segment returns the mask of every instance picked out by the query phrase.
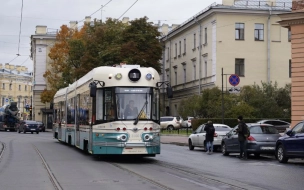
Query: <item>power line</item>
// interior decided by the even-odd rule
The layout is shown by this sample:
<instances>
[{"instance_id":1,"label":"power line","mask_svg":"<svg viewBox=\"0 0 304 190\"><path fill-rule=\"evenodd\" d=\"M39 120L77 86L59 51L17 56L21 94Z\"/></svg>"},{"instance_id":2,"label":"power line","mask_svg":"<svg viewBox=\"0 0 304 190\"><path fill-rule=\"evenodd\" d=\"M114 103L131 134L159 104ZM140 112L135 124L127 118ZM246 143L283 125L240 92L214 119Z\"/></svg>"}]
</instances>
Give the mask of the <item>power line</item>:
<instances>
[{"instance_id":1,"label":"power line","mask_svg":"<svg viewBox=\"0 0 304 190\"><path fill-rule=\"evenodd\" d=\"M18 59L18 55L10 61L7 63L10 63L16 59L17 57Z\"/></svg>"},{"instance_id":2,"label":"power line","mask_svg":"<svg viewBox=\"0 0 304 190\"><path fill-rule=\"evenodd\" d=\"M22 28L21 25L22 27L22 21L23 7L23 0L22 0L21 13L20 25L19 34L18 50L17 56L19 56L20 40L21 32Z\"/></svg>"},{"instance_id":3,"label":"power line","mask_svg":"<svg viewBox=\"0 0 304 190\"><path fill-rule=\"evenodd\" d=\"M128 11L139 1L137 0L123 13L118 19L118 20Z\"/></svg>"}]
</instances>

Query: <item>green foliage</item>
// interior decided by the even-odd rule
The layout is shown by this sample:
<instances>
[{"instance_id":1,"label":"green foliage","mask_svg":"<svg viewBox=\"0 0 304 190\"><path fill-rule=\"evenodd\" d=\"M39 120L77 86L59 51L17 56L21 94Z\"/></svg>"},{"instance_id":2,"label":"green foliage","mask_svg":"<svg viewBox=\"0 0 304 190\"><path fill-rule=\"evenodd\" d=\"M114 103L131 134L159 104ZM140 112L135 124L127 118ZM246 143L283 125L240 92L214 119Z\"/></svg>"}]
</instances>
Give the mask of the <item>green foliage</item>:
<instances>
[{"instance_id":1,"label":"green foliage","mask_svg":"<svg viewBox=\"0 0 304 190\"><path fill-rule=\"evenodd\" d=\"M261 85L250 85L242 87L240 94L223 93L224 105L224 117L226 122L226 118L237 118L240 114L245 118L251 119L252 118L290 118L291 99L290 94L291 89L289 84L284 87L279 88L276 83L261 83ZM193 116L196 118L205 118L206 122L210 118L222 118L222 93L220 89L216 87L203 90L200 96L196 95L190 97L182 100L178 109L178 113L184 118L187 116Z\"/></svg>"}]
</instances>

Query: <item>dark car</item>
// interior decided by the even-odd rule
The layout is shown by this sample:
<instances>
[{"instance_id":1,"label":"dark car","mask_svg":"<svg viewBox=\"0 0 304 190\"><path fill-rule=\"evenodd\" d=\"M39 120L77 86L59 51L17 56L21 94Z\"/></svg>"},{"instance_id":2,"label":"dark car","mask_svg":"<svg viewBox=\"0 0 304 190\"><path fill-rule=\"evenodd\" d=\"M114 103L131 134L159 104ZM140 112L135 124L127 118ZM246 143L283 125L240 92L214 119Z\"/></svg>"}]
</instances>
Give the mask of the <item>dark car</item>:
<instances>
[{"instance_id":1,"label":"dark car","mask_svg":"<svg viewBox=\"0 0 304 190\"><path fill-rule=\"evenodd\" d=\"M41 132L45 132L45 126L43 122L41 122L37 121L37 122L39 126L39 131Z\"/></svg>"},{"instance_id":2,"label":"dark car","mask_svg":"<svg viewBox=\"0 0 304 190\"><path fill-rule=\"evenodd\" d=\"M304 158L304 121L302 121L297 124L290 130L289 130L281 137L277 140L276 144L275 155L279 162L284 163L288 162L289 157L290 158Z\"/></svg>"},{"instance_id":3,"label":"dark car","mask_svg":"<svg viewBox=\"0 0 304 190\"><path fill-rule=\"evenodd\" d=\"M257 121L257 123L264 124L269 124L274 126L279 132L279 133L283 133L287 131L285 130L290 127L290 123L280 120L274 119L270 120L263 120Z\"/></svg>"},{"instance_id":4,"label":"dark car","mask_svg":"<svg viewBox=\"0 0 304 190\"><path fill-rule=\"evenodd\" d=\"M279 139L280 135L278 131L274 126L265 124L251 123L247 123L247 127L248 126L250 131L250 135L247 139L247 154L253 154L258 157L261 154L275 154L275 147L277 139ZM237 130L238 126L236 126L229 132L226 135L222 140L222 152L224 156L229 155L229 153L239 153L239 146L238 135L236 132L236 128Z\"/></svg>"},{"instance_id":5,"label":"dark car","mask_svg":"<svg viewBox=\"0 0 304 190\"><path fill-rule=\"evenodd\" d=\"M23 132L23 133L30 132L33 134L35 131L38 135L40 131L39 128L39 124L35 121L29 120L25 120L21 122L18 129L18 133Z\"/></svg>"}]
</instances>

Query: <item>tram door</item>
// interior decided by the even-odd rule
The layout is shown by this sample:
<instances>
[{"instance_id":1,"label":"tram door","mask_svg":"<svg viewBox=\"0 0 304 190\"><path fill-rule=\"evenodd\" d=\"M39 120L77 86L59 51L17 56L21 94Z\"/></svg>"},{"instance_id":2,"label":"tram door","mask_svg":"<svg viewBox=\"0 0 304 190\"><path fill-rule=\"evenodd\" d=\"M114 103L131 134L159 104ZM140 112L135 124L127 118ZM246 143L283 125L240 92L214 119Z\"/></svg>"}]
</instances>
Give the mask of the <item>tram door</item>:
<instances>
[{"instance_id":1,"label":"tram door","mask_svg":"<svg viewBox=\"0 0 304 190\"><path fill-rule=\"evenodd\" d=\"M62 138L62 125L64 121L64 117L63 119L64 115L63 113L64 107L64 103L62 102L60 102L59 117L60 122L59 120L58 131L58 140L61 140Z\"/></svg>"},{"instance_id":2,"label":"tram door","mask_svg":"<svg viewBox=\"0 0 304 190\"><path fill-rule=\"evenodd\" d=\"M79 129L80 121L80 96L78 93L76 100L76 111L77 109L76 116L76 146L80 147L80 133Z\"/></svg>"}]
</instances>

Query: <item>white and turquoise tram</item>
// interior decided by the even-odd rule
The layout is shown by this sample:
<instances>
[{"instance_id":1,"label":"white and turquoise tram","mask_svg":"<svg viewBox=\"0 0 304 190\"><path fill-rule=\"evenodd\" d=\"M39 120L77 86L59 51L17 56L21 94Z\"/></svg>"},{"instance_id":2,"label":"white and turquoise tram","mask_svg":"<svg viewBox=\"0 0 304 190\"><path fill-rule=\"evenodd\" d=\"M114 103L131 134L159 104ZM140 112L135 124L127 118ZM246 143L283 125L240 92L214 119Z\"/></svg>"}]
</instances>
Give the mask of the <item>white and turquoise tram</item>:
<instances>
[{"instance_id":1,"label":"white and turquoise tram","mask_svg":"<svg viewBox=\"0 0 304 190\"><path fill-rule=\"evenodd\" d=\"M95 68L84 76L67 87L59 90L54 97L54 121L53 128L54 138L88 152L94 155L110 155L133 154L145 156L154 156L160 153L160 139L159 88L162 84L158 72L152 68L144 68L137 65L121 65L123 66L111 67L103 66ZM168 98L172 96L172 91L170 87L167 87Z\"/></svg>"}]
</instances>

